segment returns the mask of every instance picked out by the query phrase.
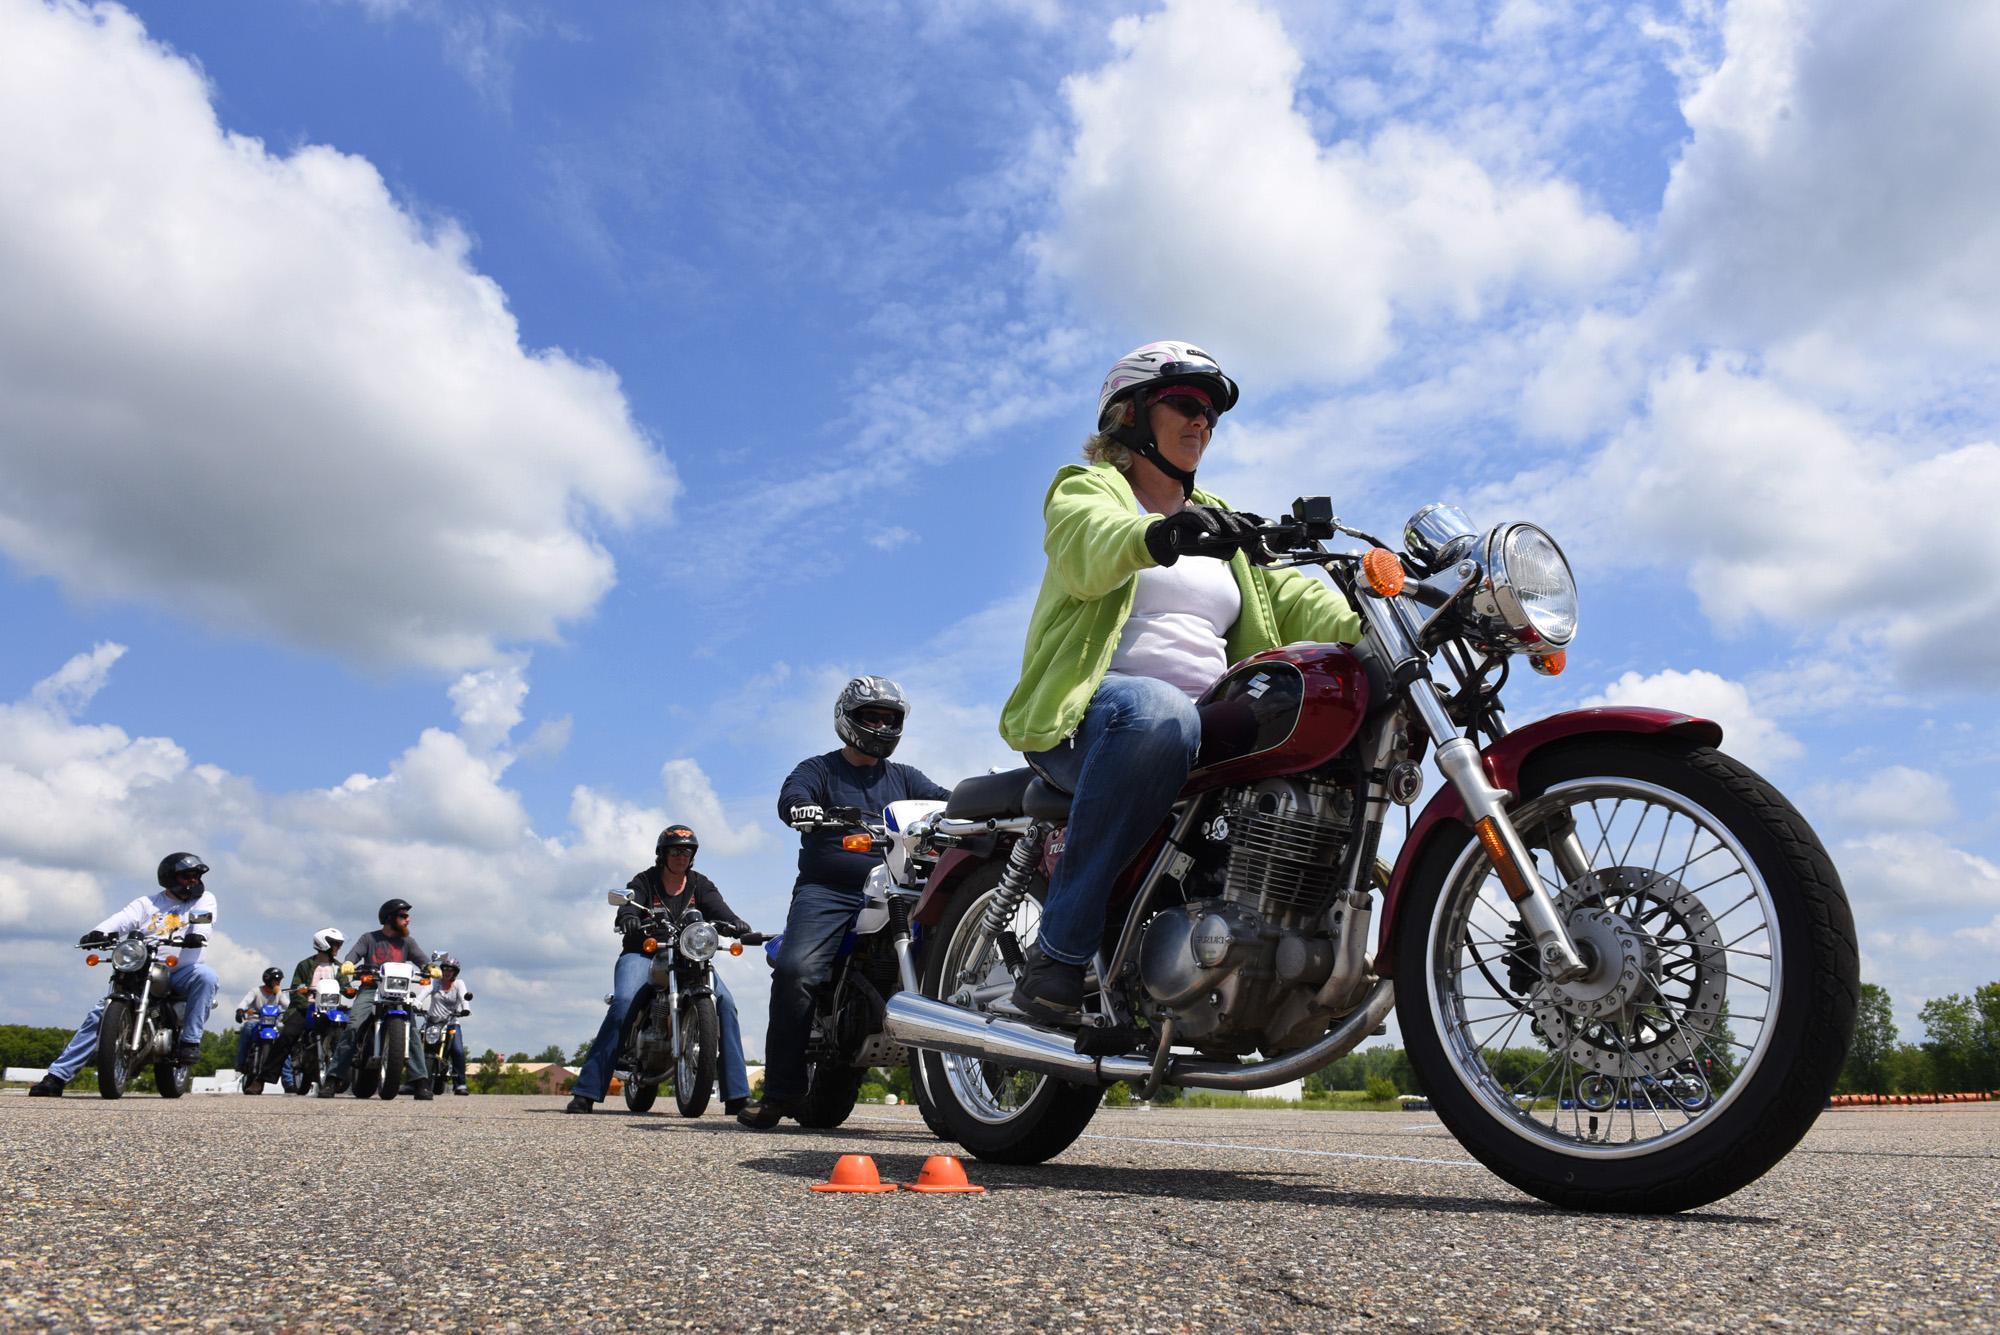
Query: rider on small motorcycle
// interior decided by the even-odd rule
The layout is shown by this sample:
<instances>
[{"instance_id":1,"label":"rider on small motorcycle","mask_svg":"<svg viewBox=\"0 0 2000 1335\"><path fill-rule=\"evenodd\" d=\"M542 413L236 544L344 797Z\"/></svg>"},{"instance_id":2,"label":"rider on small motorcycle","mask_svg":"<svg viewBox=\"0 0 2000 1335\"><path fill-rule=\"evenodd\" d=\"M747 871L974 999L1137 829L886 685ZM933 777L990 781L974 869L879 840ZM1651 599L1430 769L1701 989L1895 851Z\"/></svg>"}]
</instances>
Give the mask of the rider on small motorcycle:
<instances>
[{"instance_id":1,"label":"rider on small motorcycle","mask_svg":"<svg viewBox=\"0 0 2000 1335\"><path fill-rule=\"evenodd\" d=\"M1217 418L1237 403L1238 388L1207 352L1181 341L1162 341L1141 346L1114 364L1099 391L1097 432L1085 444L1086 465L1060 468L1044 502L1046 571L1026 638L1021 678L1003 710L999 732L1047 781L1073 795L1065 847L1012 1001L1019 1011L1043 1023L1075 1022L1083 998L1085 968L1097 953L1114 878L1166 817L1197 755L1201 725L1193 703L1234 661L1298 640L1353 643L1361 636L1360 620L1337 591L1296 571L1265 569L1255 529L1260 520L1193 486ZM1176 565L1183 554L1214 559Z\"/></svg>"},{"instance_id":2,"label":"rider on small motorcycle","mask_svg":"<svg viewBox=\"0 0 2000 1335\"><path fill-rule=\"evenodd\" d=\"M243 1089L246 1094L260 1094L264 1083L259 1072L247 1072L244 1065L257 1030L265 1023L260 1010L267 1002L285 1006L286 999L281 989L284 975L277 967L267 967L262 973L259 985L249 990L236 1007L234 1017L240 1028L235 1063L235 1070L244 1077Z\"/></svg>"},{"instance_id":3,"label":"rider on small motorcycle","mask_svg":"<svg viewBox=\"0 0 2000 1335\"><path fill-rule=\"evenodd\" d=\"M764 1097L742 1109L738 1121L759 1131L776 1126L806 1093L805 1050L812 1022L814 990L829 979L842 941L864 904L863 884L879 856L843 850L838 830L816 828L829 808L850 807L879 813L893 801L912 799L945 800L950 793L915 768L888 760L900 740L910 706L899 685L885 677L863 676L849 681L836 700L834 721L841 748L803 760L786 779L777 801L780 819L802 831L799 870L772 980Z\"/></svg>"},{"instance_id":4,"label":"rider on small motorcycle","mask_svg":"<svg viewBox=\"0 0 2000 1335\"><path fill-rule=\"evenodd\" d=\"M675 824L662 831L656 842L656 864L635 875L627 884L635 899L618 913L614 924L623 933L622 950L614 969L613 998L599 1031L592 1041L565 1113L588 1113L606 1096L624 1025L633 999L650 978L653 961L643 950L646 934L641 927L647 911L665 910L677 915L691 906L719 930L754 945L765 939L731 909L711 880L691 868L700 844L691 828ZM726 1112L737 1113L748 1101L749 1089L736 1004L718 972L713 977L719 1032L719 1080Z\"/></svg>"},{"instance_id":5,"label":"rider on small motorcycle","mask_svg":"<svg viewBox=\"0 0 2000 1335\"><path fill-rule=\"evenodd\" d=\"M409 962L428 974L433 964L430 955L407 932L412 905L398 897L382 904L378 910L379 930L364 933L349 951L341 969L342 976L354 974L356 964L378 966L388 962ZM335 1054L333 1069L322 1074L336 1089L345 1088L354 1059L357 1042L375 1005L376 991L373 985L360 987L350 1010L348 1027ZM432 1098L422 1044L410 1029L408 1077L416 1082L415 1095L420 1101Z\"/></svg>"},{"instance_id":6,"label":"rider on small motorcycle","mask_svg":"<svg viewBox=\"0 0 2000 1335\"><path fill-rule=\"evenodd\" d=\"M177 851L162 860L156 872L160 891L141 896L82 936L79 945L107 944L121 935L138 930L163 931L184 922L195 912L215 913L216 901L201 879L210 869L194 854ZM198 1058L201 1038L218 984L217 974L201 960L204 945L214 929L212 917L204 932L187 934L177 950L178 962L169 973L169 985L185 1006L176 1059L183 1066ZM33 1097L58 1097L94 1052L105 1001L99 1000L43 1078L29 1090Z\"/></svg>"},{"instance_id":7,"label":"rider on small motorcycle","mask_svg":"<svg viewBox=\"0 0 2000 1335\"><path fill-rule=\"evenodd\" d=\"M427 1020L452 1026L445 1055L454 1095L469 1094L465 1076L466 1056L461 1021L470 1014L471 993L460 985L461 962L448 952L440 952L435 961L441 977L427 991L426 1012Z\"/></svg>"},{"instance_id":8,"label":"rider on small motorcycle","mask_svg":"<svg viewBox=\"0 0 2000 1335\"><path fill-rule=\"evenodd\" d=\"M279 1037L268 1054L263 1068L258 1074L258 1087L275 1079L286 1078L285 1069L294 1048L302 1035L310 1010L310 989L322 972L337 973L338 953L346 938L337 928L329 927L316 932L313 937L314 953L296 963L291 976L289 1002Z\"/></svg>"}]
</instances>

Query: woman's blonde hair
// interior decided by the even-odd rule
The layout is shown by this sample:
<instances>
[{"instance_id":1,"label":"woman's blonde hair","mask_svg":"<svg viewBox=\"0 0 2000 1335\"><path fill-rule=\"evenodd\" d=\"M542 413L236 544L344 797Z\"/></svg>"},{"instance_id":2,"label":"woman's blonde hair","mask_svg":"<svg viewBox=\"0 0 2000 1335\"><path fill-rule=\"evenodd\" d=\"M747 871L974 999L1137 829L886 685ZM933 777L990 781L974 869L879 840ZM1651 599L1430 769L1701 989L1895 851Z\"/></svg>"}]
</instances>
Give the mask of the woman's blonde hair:
<instances>
[{"instance_id":1,"label":"woman's blonde hair","mask_svg":"<svg viewBox=\"0 0 2000 1335\"><path fill-rule=\"evenodd\" d=\"M1123 472L1131 472L1132 454L1128 447L1118 442L1109 430L1102 430L1087 438L1083 448L1083 457L1090 464L1108 463ZM1112 424L1113 428L1128 425L1134 420L1133 403L1129 398L1117 405L1116 419Z\"/></svg>"}]
</instances>

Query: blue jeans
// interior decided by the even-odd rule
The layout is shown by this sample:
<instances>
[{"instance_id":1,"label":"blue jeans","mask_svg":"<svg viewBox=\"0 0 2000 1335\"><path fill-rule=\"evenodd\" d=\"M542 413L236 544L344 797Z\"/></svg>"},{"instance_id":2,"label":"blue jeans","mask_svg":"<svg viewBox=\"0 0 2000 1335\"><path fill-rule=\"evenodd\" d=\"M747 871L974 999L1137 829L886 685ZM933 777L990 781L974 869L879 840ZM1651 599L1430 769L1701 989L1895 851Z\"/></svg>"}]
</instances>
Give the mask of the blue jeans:
<instances>
[{"instance_id":1,"label":"blue jeans","mask_svg":"<svg viewBox=\"0 0 2000 1335\"><path fill-rule=\"evenodd\" d=\"M203 962L182 963L168 973L169 989L182 1003L182 1026L179 1037L181 1043L199 1045L218 985L218 975ZM74 1078L95 1052L105 1000L100 999L49 1070L52 1075L66 1083Z\"/></svg>"},{"instance_id":2,"label":"blue jeans","mask_svg":"<svg viewBox=\"0 0 2000 1335\"><path fill-rule=\"evenodd\" d=\"M807 883L795 887L773 975L766 1048L765 1101L793 1104L804 1096L806 1083L805 1049L811 1030L814 990L830 978L844 936L852 926L864 902L863 892Z\"/></svg>"},{"instance_id":3,"label":"blue jeans","mask_svg":"<svg viewBox=\"0 0 2000 1335\"><path fill-rule=\"evenodd\" d=\"M377 988L363 987L352 1000L349 1010L349 1022L336 1048L332 1070L322 1073L322 1078L346 1082L356 1058L363 1027L375 1008L377 1000ZM405 1029L406 1063L406 1081L416 1082L428 1079L427 1058L418 1017L412 1014ZM361 1058L366 1061L368 1054L361 1053ZM375 1042L374 1036L369 1036L371 1045Z\"/></svg>"},{"instance_id":4,"label":"blue jeans","mask_svg":"<svg viewBox=\"0 0 2000 1335\"><path fill-rule=\"evenodd\" d=\"M613 998L597 1035L593 1039L572 1093L595 1102L605 1099L618 1054L618 1046L633 1000L650 979L653 959L636 951L620 955L614 969ZM718 1081L724 1101L748 1097L749 1089L736 1003L718 972L712 974L719 1028Z\"/></svg>"},{"instance_id":5,"label":"blue jeans","mask_svg":"<svg viewBox=\"0 0 2000 1335\"><path fill-rule=\"evenodd\" d=\"M1039 931L1040 950L1049 958L1072 965L1087 965L1101 947L1108 898L1122 871L1166 819L1199 750L1200 720L1193 702L1181 690L1158 679L1109 674L1097 688L1072 742L1029 756L1036 767L1074 793L1065 842L1043 910Z\"/></svg>"}]
</instances>

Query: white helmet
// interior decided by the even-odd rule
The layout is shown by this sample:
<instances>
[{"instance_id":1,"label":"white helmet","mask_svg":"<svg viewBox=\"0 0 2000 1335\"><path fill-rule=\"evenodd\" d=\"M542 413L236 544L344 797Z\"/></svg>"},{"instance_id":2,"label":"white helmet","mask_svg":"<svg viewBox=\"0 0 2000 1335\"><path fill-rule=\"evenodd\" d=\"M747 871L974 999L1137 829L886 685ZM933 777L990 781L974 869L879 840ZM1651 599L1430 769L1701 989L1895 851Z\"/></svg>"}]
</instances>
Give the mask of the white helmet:
<instances>
[{"instance_id":1,"label":"white helmet","mask_svg":"<svg viewBox=\"0 0 2000 1335\"><path fill-rule=\"evenodd\" d=\"M1161 388L1176 384L1193 384L1207 392L1217 414L1228 411L1238 401L1238 388L1209 353L1184 341L1166 340L1147 344L1125 355L1114 364L1103 382L1098 403L1098 431L1109 429L1113 407L1143 388Z\"/></svg>"},{"instance_id":2,"label":"white helmet","mask_svg":"<svg viewBox=\"0 0 2000 1335\"><path fill-rule=\"evenodd\" d=\"M313 943L316 950L331 953L336 953L345 941L344 935L337 928L329 927L314 933Z\"/></svg>"}]
</instances>

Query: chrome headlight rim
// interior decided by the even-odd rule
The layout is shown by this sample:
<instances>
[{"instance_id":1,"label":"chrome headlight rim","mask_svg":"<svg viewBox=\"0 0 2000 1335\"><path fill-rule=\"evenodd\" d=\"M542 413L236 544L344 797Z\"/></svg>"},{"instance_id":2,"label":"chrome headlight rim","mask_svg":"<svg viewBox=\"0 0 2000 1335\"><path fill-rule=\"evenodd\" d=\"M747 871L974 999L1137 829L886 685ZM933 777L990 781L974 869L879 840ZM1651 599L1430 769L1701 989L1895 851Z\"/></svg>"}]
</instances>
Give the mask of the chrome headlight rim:
<instances>
[{"instance_id":1,"label":"chrome headlight rim","mask_svg":"<svg viewBox=\"0 0 2000 1335\"><path fill-rule=\"evenodd\" d=\"M113 947L110 958L113 970L117 972L134 972L146 967L151 953L144 941L136 937L126 937Z\"/></svg>"},{"instance_id":2,"label":"chrome headlight rim","mask_svg":"<svg viewBox=\"0 0 2000 1335\"><path fill-rule=\"evenodd\" d=\"M711 923L698 922L684 929L680 935L677 948L682 956L691 962L702 963L714 957L719 945L719 933Z\"/></svg>"},{"instance_id":3,"label":"chrome headlight rim","mask_svg":"<svg viewBox=\"0 0 2000 1335\"><path fill-rule=\"evenodd\" d=\"M1564 649L1574 638L1578 622L1577 590L1573 570L1559 544L1546 530L1535 524L1517 521L1499 525L1487 533L1481 543L1484 582L1473 605L1481 617L1486 638L1496 647L1511 651L1549 652ZM1516 541L1529 534L1546 543L1561 567L1567 585L1568 625L1559 636L1549 632L1556 627L1537 621L1533 604L1521 597L1508 564Z\"/></svg>"}]
</instances>

